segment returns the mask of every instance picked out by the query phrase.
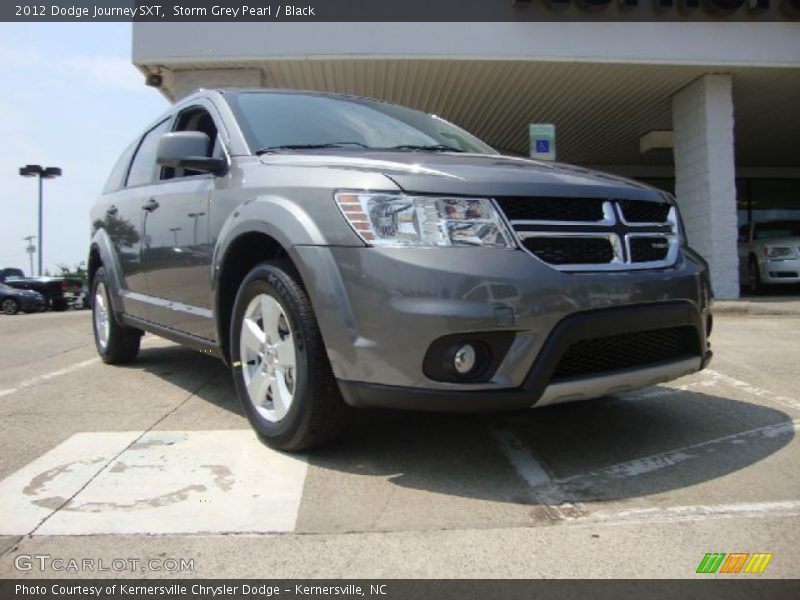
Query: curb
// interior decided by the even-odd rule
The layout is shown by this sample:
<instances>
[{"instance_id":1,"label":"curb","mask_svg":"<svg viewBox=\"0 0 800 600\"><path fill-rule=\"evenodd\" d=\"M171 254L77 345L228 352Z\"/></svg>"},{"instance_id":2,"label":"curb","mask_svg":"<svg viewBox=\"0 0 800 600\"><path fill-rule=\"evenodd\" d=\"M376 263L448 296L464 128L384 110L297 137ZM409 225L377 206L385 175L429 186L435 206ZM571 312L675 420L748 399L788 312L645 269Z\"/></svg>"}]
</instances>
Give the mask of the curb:
<instances>
[{"instance_id":1,"label":"curb","mask_svg":"<svg viewBox=\"0 0 800 600\"><path fill-rule=\"evenodd\" d=\"M747 315L770 316L800 316L800 301L775 303L763 302L755 302L744 300L737 300L733 301L715 301L712 307L712 311L713 315L728 316Z\"/></svg>"}]
</instances>

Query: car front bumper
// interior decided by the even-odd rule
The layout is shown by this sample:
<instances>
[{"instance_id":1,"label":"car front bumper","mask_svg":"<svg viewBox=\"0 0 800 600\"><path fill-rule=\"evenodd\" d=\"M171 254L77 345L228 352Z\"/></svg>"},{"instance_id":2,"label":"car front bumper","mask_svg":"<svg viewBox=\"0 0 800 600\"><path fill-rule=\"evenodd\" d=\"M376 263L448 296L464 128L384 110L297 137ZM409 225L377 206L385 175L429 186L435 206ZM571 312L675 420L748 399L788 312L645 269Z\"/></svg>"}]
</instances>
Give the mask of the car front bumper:
<instances>
[{"instance_id":1,"label":"car front bumper","mask_svg":"<svg viewBox=\"0 0 800 600\"><path fill-rule=\"evenodd\" d=\"M795 284L800 283L800 259L794 258L789 260L762 259L760 263L761 277L762 283L771 284Z\"/></svg>"},{"instance_id":2,"label":"car front bumper","mask_svg":"<svg viewBox=\"0 0 800 600\"><path fill-rule=\"evenodd\" d=\"M477 248L356 248L307 246L295 248L295 259L309 290L334 371L346 400L352 405L465 410L512 408L586 398L650 385L701 369L710 357L706 340L707 321L710 317L710 294L704 262L690 251L683 251L674 268L646 271L567 273L555 269L520 251ZM663 363L551 383L555 364L571 342L592 337L683 326L696 330L700 352ZM428 378L423 367L429 347L445 335L512 331L513 341L489 380L463 383Z\"/></svg>"},{"instance_id":3,"label":"car front bumper","mask_svg":"<svg viewBox=\"0 0 800 600\"><path fill-rule=\"evenodd\" d=\"M43 297L26 297L20 299L20 310L27 312L33 312L39 310L45 306L45 302Z\"/></svg>"}]
</instances>

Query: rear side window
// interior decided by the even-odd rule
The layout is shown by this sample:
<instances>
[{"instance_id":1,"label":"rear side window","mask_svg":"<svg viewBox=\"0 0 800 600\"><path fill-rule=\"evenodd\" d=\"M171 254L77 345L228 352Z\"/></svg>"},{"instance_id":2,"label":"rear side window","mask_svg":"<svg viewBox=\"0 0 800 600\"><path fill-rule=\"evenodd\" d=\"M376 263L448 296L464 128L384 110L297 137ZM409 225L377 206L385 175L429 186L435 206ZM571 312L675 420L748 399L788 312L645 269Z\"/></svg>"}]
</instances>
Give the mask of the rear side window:
<instances>
[{"instance_id":1,"label":"rear side window","mask_svg":"<svg viewBox=\"0 0 800 600\"><path fill-rule=\"evenodd\" d=\"M104 194L110 193L121 189L125 184L125 180L130 162L139 140L137 140L129 145L124 151L113 168L109 176L103 189Z\"/></svg>"},{"instance_id":2,"label":"rear side window","mask_svg":"<svg viewBox=\"0 0 800 600\"><path fill-rule=\"evenodd\" d=\"M148 132L142 140L137 150L127 178L127 186L129 187L148 184L154 182L158 177L160 170L156 168L156 163L155 161L158 143L163 134L169 132L169 119L167 119Z\"/></svg>"}]
</instances>

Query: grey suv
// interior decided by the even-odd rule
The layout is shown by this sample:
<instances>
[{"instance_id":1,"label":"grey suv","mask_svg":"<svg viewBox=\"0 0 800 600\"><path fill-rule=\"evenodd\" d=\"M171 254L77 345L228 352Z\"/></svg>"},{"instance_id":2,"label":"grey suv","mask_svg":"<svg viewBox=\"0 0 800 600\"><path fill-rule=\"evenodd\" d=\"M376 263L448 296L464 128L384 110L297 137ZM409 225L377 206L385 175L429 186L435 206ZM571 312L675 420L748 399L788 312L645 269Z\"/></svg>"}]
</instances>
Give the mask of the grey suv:
<instances>
[{"instance_id":1,"label":"grey suv","mask_svg":"<svg viewBox=\"0 0 800 600\"><path fill-rule=\"evenodd\" d=\"M507 410L592 398L662 382L702 369L709 360L710 292L705 262L687 247L675 201L668 194L626 179L575 167L501 155L471 135L436 116L370 99L308 92L233 89L198 92L180 102L149 127L122 154L92 212L93 237L89 257L96 348L106 363L133 361L145 330L219 357L231 366L237 391L250 422L266 443L284 450L306 449L334 438L344 427L351 407L387 407L432 410Z\"/></svg>"}]
</instances>

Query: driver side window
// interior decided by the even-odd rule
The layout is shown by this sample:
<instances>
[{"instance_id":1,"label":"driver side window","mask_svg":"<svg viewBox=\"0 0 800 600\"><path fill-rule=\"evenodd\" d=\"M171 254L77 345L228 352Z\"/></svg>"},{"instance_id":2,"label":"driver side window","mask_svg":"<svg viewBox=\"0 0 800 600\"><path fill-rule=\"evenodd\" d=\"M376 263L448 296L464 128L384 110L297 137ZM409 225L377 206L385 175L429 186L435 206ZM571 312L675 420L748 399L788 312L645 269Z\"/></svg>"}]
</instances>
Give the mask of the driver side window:
<instances>
[{"instance_id":1,"label":"driver side window","mask_svg":"<svg viewBox=\"0 0 800 600\"><path fill-rule=\"evenodd\" d=\"M216 126L213 119L208 111L201 107L193 107L183 111L176 120L173 132L188 131L198 131L206 134L210 140L205 154L206 157L222 157L223 153ZM160 178L164 180L182 177L188 177L202 174L202 172L189 169L178 169L170 167L163 167Z\"/></svg>"}]
</instances>

